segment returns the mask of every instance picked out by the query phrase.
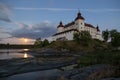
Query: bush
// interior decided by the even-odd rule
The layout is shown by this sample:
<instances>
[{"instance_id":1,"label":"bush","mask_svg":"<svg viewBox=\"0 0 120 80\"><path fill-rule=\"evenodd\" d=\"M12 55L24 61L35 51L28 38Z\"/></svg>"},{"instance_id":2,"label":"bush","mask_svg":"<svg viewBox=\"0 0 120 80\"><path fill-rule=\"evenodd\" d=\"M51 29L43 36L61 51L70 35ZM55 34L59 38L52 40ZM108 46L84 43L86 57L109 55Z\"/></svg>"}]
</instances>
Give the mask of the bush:
<instances>
[{"instance_id":1,"label":"bush","mask_svg":"<svg viewBox=\"0 0 120 80\"><path fill-rule=\"evenodd\" d=\"M38 40L37 38L34 44L34 47L37 48L41 48L49 45L49 41L46 39L43 41L41 41L40 37Z\"/></svg>"},{"instance_id":2,"label":"bush","mask_svg":"<svg viewBox=\"0 0 120 80\"><path fill-rule=\"evenodd\" d=\"M80 56L79 61L78 59L78 64L84 66L92 65L99 64L109 64L117 66L120 66L120 51L108 52L100 51L102 52L97 52L87 53L84 55Z\"/></svg>"},{"instance_id":3,"label":"bush","mask_svg":"<svg viewBox=\"0 0 120 80\"><path fill-rule=\"evenodd\" d=\"M89 46L89 44L90 44L92 39L90 33L87 31L80 31L82 32L75 33L73 38L76 43L77 41L77 43L82 45L85 46Z\"/></svg>"}]
</instances>

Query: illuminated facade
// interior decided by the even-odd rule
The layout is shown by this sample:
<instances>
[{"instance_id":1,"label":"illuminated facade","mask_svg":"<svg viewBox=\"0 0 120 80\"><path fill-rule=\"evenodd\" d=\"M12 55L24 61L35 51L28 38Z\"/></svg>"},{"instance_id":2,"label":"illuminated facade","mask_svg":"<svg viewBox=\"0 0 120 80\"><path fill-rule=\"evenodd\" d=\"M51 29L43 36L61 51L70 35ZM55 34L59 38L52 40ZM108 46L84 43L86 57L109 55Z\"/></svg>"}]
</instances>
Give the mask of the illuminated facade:
<instances>
[{"instance_id":1,"label":"illuminated facade","mask_svg":"<svg viewBox=\"0 0 120 80\"><path fill-rule=\"evenodd\" d=\"M78 12L77 16L74 21L69 23L65 25L63 25L62 20L57 27L57 33L53 35L53 40L56 40L54 41L59 40L73 40L73 37L74 33L82 31L88 31L92 37L92 38L102 40L102 35L101 37L100 31L98 26L94 27L93 25L86 23L85 24L85 20L84 17L82 17L80 12Z\"/></svg>"}]
</instances>

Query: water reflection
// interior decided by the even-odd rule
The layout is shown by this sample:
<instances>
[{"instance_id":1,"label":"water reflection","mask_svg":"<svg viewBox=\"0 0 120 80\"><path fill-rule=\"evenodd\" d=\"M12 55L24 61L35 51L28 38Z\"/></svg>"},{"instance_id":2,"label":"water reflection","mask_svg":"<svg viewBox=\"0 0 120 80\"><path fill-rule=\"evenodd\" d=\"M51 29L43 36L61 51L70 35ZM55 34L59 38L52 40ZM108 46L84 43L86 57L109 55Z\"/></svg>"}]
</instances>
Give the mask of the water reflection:
<instances>
[{"instance_id":1,"label":"water reflection","mask_svg":"<svg viewBox=\"0 0 120 80\"><path fill-rule=\"evenodd\" d=\"M28 54L26 53L24 53L24 58L28 58Z\"/></svg>"},{"instance_id":2,"label":"water reflection","mask_svg":"<svg viewBox=\"0 0 120 80\"><path fill-rule=\"evenodd\" d=\"M19 49L13 49L9 50L5 49L6 50L1 49L3 50L0 50L0 59L5 59L18 58L23 58L34 57L30 55L26 52L23 51L28 51L30 49L21 49L23 50ZM22 51L22 52L21 53L21 51Z\"/></svg>"},{"instance_id":3,"label":"water reflection","mask_svg":"<svg viewBox=\"0 0 120 80\"><path fill-rule=\"evenodd\" d=\"M29 51L29 49L22 49L25 51Z\"/></svg>"}]
</instances>

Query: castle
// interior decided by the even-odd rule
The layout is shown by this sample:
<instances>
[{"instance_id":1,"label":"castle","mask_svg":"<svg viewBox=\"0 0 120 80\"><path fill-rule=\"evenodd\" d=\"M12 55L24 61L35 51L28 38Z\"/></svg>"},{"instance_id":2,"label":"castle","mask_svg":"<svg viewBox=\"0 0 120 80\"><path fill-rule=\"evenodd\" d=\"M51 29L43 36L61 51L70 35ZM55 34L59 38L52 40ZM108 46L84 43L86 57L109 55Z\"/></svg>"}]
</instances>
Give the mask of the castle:
<instances>
[{"instance_id":1,"label":"castle","mask_svg":"<svg viewBox=\"0 0 120 80\"><path fill-rule=\"evenodd\" d=\"M77 16L74 21L69 23L65 25L62 24L62 21L60 21L59 25L57 27L57 33L52 36L54 41L59 40L73 40L74 33L82 31L88 31L93 39L97 39L102 40L102 35L101 37L100 31L98 25L96 26L98 27L94 27L93 25L86 23L85 22L85 18L83 17L82 16L80 12L78 12Z\"/></svg>"}]
</instances>

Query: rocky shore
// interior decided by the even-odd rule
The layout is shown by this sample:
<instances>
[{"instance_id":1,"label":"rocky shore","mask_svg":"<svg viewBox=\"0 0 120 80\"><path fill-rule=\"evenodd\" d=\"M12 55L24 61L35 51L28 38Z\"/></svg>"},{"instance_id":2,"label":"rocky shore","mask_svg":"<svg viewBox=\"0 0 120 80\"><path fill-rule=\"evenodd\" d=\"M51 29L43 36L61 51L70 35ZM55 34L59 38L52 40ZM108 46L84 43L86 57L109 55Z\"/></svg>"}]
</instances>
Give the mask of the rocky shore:
<instances>
[{"instance_id":1,"label":"rocky shore","mask_svg":"<svg viewBox=\"0 0 120 80\"><path fill-rule=\"evenodd\" d=\"M10 76L16 74L24 73L29 72L43 70L53 69L60 68L66 66L68 66L76 63L76 61L75 60L71 60L67 61L68 60L63 60L49 61L38 59L34 58L30 58L28 59L19 59L5 60L0 61L0 77L5 77Z\"/></svg>"},{"instance_id":2,"label":"rocky shore","mask_svg":"<svg viewBox=\"0 0 120 80\"><path fill-rule=\"evenodd\" d=\"M82 68L75 69L67 71L64 72L63 75L65 79L74 80L99 80L105 77L109 77L114 75L115 77L116 68L114 66L103 64L97 64L99 65L94 65Z\"/></svg>"},{"instance_id":3,"label":"rocky shore","mask_svg":"<svg viewBox=\"0 0 120 80\"><path fill-rule=\"evenodd\" d=\"M56 74L53 76L48 75L44 77L37 78L37 80L120 80L120 76L116 73L120 71L117 66L115 66L108 64L99 64L91 65L84 67L73 67L73 69L67 70L62 70L62 67L73 65L78 63L77 62L78 56L82 56L78 54L77 55L72 53L69 53L69 51L58 51L50 49L42 49L44 50L28 51L27 52L35 57L31 58L24 58L16 59L4 60L0 60L0 80L4 80L2 78L18 74L26 73L30 72L41 71L46 70L57 69L61 71L59 74Z\"/></svg>"}]
</instances>

